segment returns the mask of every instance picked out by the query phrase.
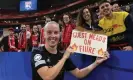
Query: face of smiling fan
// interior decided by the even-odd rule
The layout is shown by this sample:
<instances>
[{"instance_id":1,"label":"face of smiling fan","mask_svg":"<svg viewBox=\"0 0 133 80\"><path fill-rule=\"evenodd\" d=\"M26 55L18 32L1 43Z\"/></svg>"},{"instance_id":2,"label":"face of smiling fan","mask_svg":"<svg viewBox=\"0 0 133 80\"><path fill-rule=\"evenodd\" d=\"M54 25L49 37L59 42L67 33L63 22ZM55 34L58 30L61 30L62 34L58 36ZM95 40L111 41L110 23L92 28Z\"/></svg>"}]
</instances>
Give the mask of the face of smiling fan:
<instances>
[{"instance_id":1,"label":"face of smiling fan","mask_svg":"<svg viewBox=\"0 0 133 80\"><path fill-rule=\"evenodd\" d=\"M120 8L118 4L114 4L112 7L112 9L115 13L116 12L120 11Z\"/></svg>"},{"instance_id":2,"label":"face of smiling fan","mask_svg":"<svg viewBox=\"0 0 133 80\"><path fill-rule=\"evenodd\" d=\"M38 27L37 26L33 26L33 32L38 32Z\"/></svg>"},{"instance_id":3,"label":"face of smiling fan","mask_svg":"<svg viewBox=\"0 0 133 80\"><path fill-rule=\"evenodd\" d=\"M86 8L83 10L83 15L82 13L83 18L85 21L89 21L91 19L91 15L89 10Z\"/></svg>"},{"instance_id":4,"label":"face of smiling fan","mask_svg":"<svg viewBox=\"0 0 133 80\"><path fill-rule=\"evenodd\" d=\"M71 21L70 20L69 15L64 15L63 18L64 23L67 24Z\"/></svg>"},{"instance_id":5,"label":"face of smiling fan","mask_svg":"<svg viewBox=\"0 0 133 80\"><path fill-rule=\"evenodd\" d=\"M21 31L24 32L26 31L26 26L25 25L21 25Z\"/></svg>"},{"instance_id":6,"label":"face of smiling fan","mask_svg":"<svg viewBox=\"0 0 133 80\"><path fill-rule=\"evenodd\" d=\"M112 12L112 8L110 4L106 2L102 4L99 6L100 11L102 12L104 16L109 16Z\"/></svg>"}]
</instances>

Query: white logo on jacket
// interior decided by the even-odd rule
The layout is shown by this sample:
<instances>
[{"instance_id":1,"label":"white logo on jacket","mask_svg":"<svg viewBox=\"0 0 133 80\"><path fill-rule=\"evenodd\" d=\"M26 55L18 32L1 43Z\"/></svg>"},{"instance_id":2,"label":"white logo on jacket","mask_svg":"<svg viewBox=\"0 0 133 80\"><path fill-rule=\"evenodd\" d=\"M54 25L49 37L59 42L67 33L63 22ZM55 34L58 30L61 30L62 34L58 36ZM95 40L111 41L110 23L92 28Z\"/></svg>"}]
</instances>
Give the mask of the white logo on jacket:
<instances>
[{"instance_id":1,"label":"white logo on jacket","mask_svg":"<svg viewBox=\"0 0 133 80\"><path fill-rule=\"evenodd\" d=\"M46 64L46 61L44 60L40 60L42 59L42 55L41 54L37 54L34 56L35 66L36 67L40 66L38 65Z\"/></svg>"}]
</instances>

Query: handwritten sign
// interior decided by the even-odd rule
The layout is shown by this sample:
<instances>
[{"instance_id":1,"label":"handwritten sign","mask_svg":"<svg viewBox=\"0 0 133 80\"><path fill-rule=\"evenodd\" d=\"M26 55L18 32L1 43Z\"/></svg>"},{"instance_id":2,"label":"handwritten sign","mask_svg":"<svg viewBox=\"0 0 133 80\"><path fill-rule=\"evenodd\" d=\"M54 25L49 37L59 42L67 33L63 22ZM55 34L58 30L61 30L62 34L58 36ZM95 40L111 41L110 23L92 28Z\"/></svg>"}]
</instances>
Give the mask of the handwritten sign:
<instances>
[{"instance_id":1,"label":"handwritten sign","mask_svg":"<svg viewBox=\"0 0 133 80\"><path fill-rule=\"evenodd\" d=\"M74 52L75 52L79 53L84 54L95 56L103 57L104 53L105 50L106 52L107 48L107 36L99 34L97 34L90 32L91 33L87 32L80 32L82 31L73 30L71 38L71 44L70 44L72 48L73 46Z\"/></svg>"}]
</instances>

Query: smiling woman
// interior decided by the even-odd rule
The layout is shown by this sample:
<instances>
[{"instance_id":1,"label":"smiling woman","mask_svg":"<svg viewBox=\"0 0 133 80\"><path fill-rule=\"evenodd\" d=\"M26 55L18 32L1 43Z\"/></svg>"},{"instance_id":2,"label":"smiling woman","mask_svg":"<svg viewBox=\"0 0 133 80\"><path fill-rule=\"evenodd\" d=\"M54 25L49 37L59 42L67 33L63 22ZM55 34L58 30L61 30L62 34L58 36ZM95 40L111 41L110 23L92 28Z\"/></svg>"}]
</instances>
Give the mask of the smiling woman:
<instances>
[{"instance_id":1,"label":"smiling woman","mask_svg":"<svg viewBox=\"0 0 133 80\"><path fill-rule=\"evenodd\" d=\"M57 46L59 42L60 33L59 24L55 22L51 21L46 24L44 28L45 32L45 38L46 42L44 46L37 49L34 49L32 55L32 60L31 60L33 72L33 79L31 80L63 80L64 78L64 72L67 71L71 72L72 74L78 78L82 78L86 76L96 67L104 61L109 58L109 54L104 53L107 54L103 57L105 58L97 58L95 62L88 66L82 69L81 70L76 67L73 63L69 57L70 57L70 55L74 53L73 50L73 48L69 46L66 50L65 53L61 53L58 49ZM96 50L89 47L82 47L81 45L81 50L86 50L84 51L91 52L93 55L93 51Z\"/></svg>"},{"instance_id":2,"label":"smiling woman","mask_svg":"<svg viewBox=\"0 0 133 80\"><path fill-rule=\"evenodd\" d=\"M86 30L97 30L97 27L94 22L93 15L93 14L90 8L89 7L85 7L81 9L79 13L77 18L77 22L76 29L84 28L82 29Z\"/></svg>"},{"instance_id":3,"label":"smiling woman","mask_svg":"<svg viewBox=\"0 0 133 80\"><path fill-rule=\"evenodd\" d=\"M46 47L50 46L48 47L53 47L54 48L55 47L56 48L60 38L60 33L59 24L56 23L51 21L52 22L48 22L48 24L46 24L44 28L45 32L44 30L45 35L44 33L45 37L45 42L46 40L45 44L48 46Z\"/></svg>"}]
</instances>

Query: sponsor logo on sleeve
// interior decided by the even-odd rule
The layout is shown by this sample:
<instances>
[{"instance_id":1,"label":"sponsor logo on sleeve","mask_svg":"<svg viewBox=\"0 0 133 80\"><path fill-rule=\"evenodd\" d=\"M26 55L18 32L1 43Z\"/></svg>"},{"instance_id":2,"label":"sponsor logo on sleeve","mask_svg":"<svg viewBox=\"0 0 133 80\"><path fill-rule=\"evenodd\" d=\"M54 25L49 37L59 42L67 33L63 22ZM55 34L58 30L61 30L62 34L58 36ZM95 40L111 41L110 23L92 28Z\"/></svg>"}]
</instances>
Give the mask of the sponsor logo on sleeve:
<instances>
[{"instance_id":1,"label":"sponsor logo on sleeve","mask_svg":"<svg viewBox=\"0 0 133 80\"><path fill-rule=\"evenodd\" d=\"M36 67L42 64L46 64L46 61L44 60L40 60L42 59L42 55L38 54L37 54L34 56L35 66Z\"/></svg>"},{"instance_id":2,"label":"sponsor logo on sleeve","mask_svg":"<svg viewBox=\"0 0 133 80\"><path fill-rule=\"evenodd\" d=\"M38 54L37 53L34 57L34 61L38 61L42 59L42 55Z\"/></svg>"}]
</instances>

